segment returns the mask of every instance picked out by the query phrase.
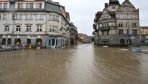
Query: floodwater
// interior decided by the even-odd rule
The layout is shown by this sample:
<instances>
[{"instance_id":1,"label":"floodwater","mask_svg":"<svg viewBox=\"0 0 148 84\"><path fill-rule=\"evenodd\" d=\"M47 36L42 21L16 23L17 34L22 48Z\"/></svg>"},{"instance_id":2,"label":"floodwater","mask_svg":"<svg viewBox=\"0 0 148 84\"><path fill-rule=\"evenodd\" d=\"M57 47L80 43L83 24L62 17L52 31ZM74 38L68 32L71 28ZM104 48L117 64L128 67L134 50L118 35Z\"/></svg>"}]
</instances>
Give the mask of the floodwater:
<instances>
[{"instance_id":1,"label":"floodwater","mask_svg":"<svg viewBox=\"0 0 148 84\"><path fill-rule=\"evenodd\" d=\"M142 54L129 52L127 49L117 48L107 48L95 47L91 44L83 44L69 48L57 49L52 49L30 50L22 50L6 52L0 52L0 84L148 84L148 54Z\"/></svg>"}]
</instances>

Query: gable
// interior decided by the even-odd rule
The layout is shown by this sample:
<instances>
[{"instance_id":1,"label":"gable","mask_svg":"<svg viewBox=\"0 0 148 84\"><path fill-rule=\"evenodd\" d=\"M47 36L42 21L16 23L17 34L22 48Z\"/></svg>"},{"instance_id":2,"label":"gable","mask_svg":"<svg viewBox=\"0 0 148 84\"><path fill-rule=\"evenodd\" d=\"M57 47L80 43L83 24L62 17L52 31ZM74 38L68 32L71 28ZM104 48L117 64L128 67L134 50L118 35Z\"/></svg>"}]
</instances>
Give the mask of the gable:
<instances>
[{"instance_id":1,"label":"gable","mask_svg":"<svg viewBox=\"0 0 148 84\"><path fill-rule=\"evenodd\" d=\"M133 12L137 10L133 7L120 6L116 11L119 12Z\"/></svg>"}]
</instances>

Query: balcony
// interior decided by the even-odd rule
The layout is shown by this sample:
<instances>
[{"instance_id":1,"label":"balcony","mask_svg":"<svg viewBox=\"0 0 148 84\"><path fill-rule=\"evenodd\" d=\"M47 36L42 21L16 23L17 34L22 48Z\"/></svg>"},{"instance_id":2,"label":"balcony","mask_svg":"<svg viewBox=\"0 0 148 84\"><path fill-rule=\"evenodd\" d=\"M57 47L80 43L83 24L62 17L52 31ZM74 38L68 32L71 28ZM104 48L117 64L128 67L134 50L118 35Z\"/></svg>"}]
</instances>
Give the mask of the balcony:
<instances>
[{"instance_id":1,"label":"balcony","mask_svg":"<svg viewBox=\"0 0 148 84\"><path fill-rule=\"evenodd\" d=\"M0 8L0 12L8 12L11 11L7 8Z\"/></svg>"},{"instance_id":2,"label":"balcony","mask_svg":"<svg viewBox=\"0 0 148 84\"><path fill-rule=\"evenodd\" d=\"M20 8L15 10L18 12L45 12L45 10L44 9L34 8Z\"/></svg>"}]
</instances>

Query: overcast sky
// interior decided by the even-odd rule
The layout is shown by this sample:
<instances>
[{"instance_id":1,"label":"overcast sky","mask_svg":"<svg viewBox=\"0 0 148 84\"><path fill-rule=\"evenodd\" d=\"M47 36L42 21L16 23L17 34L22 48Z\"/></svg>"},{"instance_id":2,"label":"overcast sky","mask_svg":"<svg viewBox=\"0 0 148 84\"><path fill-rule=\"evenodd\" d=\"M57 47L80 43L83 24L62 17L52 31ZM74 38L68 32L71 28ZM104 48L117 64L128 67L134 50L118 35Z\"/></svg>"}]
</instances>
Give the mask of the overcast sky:
<instances>
[{"instance_id":1,"label":"overcast sky","mask_svg":"<svg viewBox=\"0 0 148 84\"><path fill-rule=\"evenodd\" d=\"M109 2L109 0L54 0L52 1L59 2L60 2L61 5L65 6L67 12L71 13L70 14L71 21L75 24L78 29L78 32L81 33L85 33L89 35L92 35L93 29L92 27L94 18L95 17L95 13L98 11L102 11L104 7L104 3ZM140 9L140 23L142 26L146 26L147 25L148 27L148 1L146 0L130 0L133 4L134 6L135 4L135 7ZM119 0L121 4L124 0Z\"/></svg>"}]
</instances>

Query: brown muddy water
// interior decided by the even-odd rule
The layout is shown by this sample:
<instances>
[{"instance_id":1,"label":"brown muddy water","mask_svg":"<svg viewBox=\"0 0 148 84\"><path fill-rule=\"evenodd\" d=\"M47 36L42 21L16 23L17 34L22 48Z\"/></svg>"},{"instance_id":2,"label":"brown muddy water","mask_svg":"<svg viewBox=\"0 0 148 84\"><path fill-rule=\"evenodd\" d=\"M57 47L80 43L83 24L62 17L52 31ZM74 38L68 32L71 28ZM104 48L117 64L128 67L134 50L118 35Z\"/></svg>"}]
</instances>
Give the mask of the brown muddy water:
<instances>
[{"instance_id":1,"label":"brown muddy water","mask_svg":"<svg viewBox=\"0 0 148 84\"><path fill-rule=\"evenodd\" d=\"M91 44L82 44L77 46L69 48L57 49L52 49L30 50L22 50L6 52L0 52L0 84L148 84L148 54L133 53L128 51L127 49L117 48L107 48L95 47Z\"/></svg>"}]
</instances>

